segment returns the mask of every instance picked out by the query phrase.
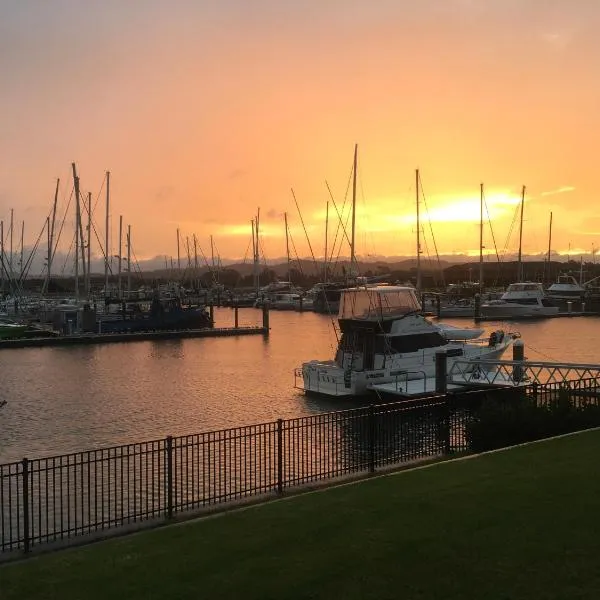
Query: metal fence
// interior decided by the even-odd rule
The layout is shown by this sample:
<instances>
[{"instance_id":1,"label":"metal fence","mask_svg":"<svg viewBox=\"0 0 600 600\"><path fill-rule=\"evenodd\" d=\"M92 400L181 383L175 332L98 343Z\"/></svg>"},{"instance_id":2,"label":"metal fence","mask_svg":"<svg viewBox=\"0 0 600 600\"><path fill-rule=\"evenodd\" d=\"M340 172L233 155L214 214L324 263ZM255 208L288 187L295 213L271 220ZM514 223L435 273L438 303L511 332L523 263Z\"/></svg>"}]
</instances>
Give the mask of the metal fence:
<instances>
[{"instance_id":1,"label":"metal fence","mask_svg":"<svg viewBox=\"0 0 600 600\"><path fill-rule=\"evenodd\" d=\"M507 390L487 390L420 401L391 403L204 433L162 439L0 465L0 552L19 551L28 552L35 546L99 532L143 521L171 518L176 513L260 495L283 494L286 488L348 475L372 473L387 466L468 450L465 433L474 406L497 394L509 399L525 393L544 402L561 394L562 386L550 385ZM578 382L570 392L576 402L589 401L589 392L595 382Z\"/></svg>"}]
</instances>

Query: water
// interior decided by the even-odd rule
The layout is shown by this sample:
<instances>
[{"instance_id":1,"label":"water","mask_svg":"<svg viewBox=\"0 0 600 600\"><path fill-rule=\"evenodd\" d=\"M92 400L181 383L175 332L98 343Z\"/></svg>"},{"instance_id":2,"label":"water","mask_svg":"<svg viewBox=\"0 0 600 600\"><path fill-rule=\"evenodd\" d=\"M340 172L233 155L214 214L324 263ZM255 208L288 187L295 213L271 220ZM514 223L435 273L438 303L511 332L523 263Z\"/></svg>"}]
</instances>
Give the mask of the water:
<instances>
[{"instance_id":1,"label":"water","mask_svg":"<svg viewBox=\"0 0 600 600\"><path fill-rule=\"evenodd\" d=\"M347 402L307 398L294 387L293 369L307 359L333 357L336 341L330 318L312 313L271 312L271 337L255 336L160 341L76 347L4 350L0 352L0 364L3 372L1 397L9 402L0 411L0 463L28 457L36 457L177 435L312 414L348 406ZM574 317L515 323L485 323L487 332L497 328L522 332L527 359L593 363L600 362L595 333L600 332L600 317ZM253 309L242 309L240 313L240 325L258 325L262 313ZM233 311L229 309L215 310L216 326L233 326ZM446 320L454 325L473 326L468 320Z\"/></svg>"}]
</instances>

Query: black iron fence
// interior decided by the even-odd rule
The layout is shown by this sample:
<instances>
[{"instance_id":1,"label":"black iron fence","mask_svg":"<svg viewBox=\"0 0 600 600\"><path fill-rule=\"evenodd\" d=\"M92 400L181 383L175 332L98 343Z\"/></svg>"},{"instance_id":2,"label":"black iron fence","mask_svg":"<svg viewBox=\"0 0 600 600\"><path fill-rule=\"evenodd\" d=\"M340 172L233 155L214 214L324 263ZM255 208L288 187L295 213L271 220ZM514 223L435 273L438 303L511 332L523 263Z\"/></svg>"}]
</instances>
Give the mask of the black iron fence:
<instances>
[{"instance_id":1,"label":"black iron fence","mask_svg":"<svg viewBox=\"0 0 600 600\"><path fill-rule=\"evenodd\" d=\"M35 546L99 532L144 521L171 518L176 513L261 495L280 494L291 487L348 475L374 472L384 467L468 450L465 431L474 407L493 395L509 399L525 394L545 402L563 392L564 386L548 384L512 390L489 390L435 398L426 401L398 402L204 433L162 439L38 459L29 459L0 465L0 552L19 550L27 553ZM589 401L591 389L599 389L596 380L579 383L569 390L576 402Z\"/></svg>"}]
</instances>

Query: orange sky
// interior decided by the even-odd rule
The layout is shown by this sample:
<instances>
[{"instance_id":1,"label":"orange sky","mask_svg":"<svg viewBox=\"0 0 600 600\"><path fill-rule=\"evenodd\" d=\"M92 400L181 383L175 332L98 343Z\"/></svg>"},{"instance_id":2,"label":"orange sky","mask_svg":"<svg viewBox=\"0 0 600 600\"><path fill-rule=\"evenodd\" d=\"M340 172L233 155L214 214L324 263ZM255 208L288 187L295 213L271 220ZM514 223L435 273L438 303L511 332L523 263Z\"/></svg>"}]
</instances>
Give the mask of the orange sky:
<instances>
[{"instance_id":1,"label":"orange sky","mask_svg":"<svg viewBox=\"0 0 600 600\"><path fill-rule=\"evenodd\" d=\"M503 250L522 184L527 186L523 248L526 253L546 252L549 211L554 213L553 250L578 254L600 244L600 211L597 207L597 136L600 129L600 40L600 5L594 0L418 0L327 1L227 0L214 3L192 1L120 0L82 4L73 0L7 0L0 5L0 71L2 76L0 143L0 217L7 221L11 207L26 224L26 243L33 244L50 209L57 176L70 188L70 162L77 162L83 189L98 195L106 169L111 171L113 246L120 213L131 226L135 256L176 255L176 227L185 235L196 234L205 253L212 233L221 257L243 257L250 240L250 221L260 205L267 258L285 255L283 212L287 210L297 251L305 257L309 252L289 188L293 186L317 255L323 254L326 178L337 202L343 202L355 141L359 144L357 255L414 255L414 168L419 167L439 253L478 252L479 183L484 181L497 243ZM73 215L69 214L61 247L68 249L72 235ZM95 215L103 239L103 203ZM517 250L516 232L507 244L510 251ZM429 251L434 252L428 223L425 219ZM486 226L486 248L493 246Z\"/></svg>"}]
</instances>

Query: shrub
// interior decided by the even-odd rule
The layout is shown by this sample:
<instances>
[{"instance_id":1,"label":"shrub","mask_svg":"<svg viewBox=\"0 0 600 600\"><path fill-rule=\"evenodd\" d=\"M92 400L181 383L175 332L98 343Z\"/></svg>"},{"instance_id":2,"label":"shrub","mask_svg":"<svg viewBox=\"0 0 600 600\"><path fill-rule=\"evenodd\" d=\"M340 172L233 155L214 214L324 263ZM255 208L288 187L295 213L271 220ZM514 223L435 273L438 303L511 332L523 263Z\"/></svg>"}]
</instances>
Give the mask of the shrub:
<instances>
[{"instance_id":1,"label":"shrub","mask_svg":"<svg viewBox=\"0 0 600 600\"><path fill-rule=\"evenodd\" d=\"M589 402L574 402L568 390L561 390L556 399L545 403L538 403L534 397L523 395L506 399L488 399L474 411L472 420L467 424L465 433L469 449L474 452L479 452L499 448L585 429L600 426L600 406Z\"/></svg>"}]
</instances>

